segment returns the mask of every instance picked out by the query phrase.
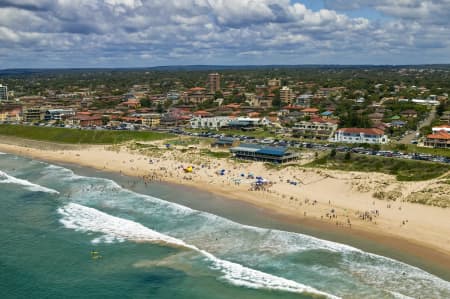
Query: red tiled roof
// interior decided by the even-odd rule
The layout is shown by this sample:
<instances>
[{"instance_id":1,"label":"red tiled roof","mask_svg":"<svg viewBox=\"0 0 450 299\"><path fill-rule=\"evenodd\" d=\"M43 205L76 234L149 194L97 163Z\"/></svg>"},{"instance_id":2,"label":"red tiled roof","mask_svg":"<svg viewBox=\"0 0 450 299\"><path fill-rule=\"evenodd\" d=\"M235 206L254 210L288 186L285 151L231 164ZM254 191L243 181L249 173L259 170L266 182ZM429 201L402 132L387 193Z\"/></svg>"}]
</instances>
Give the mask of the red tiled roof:
<instances>
[{"instance_id":1,"label":"red tiled roof","mask_svg":"<svg viewBox=\"0 0 450 299\"><path fill-rule=\"evenodd\" d=\"M206 88L198 87L194 87L188 90L192 92L199 91L204 91L205 89Z\"/></svg>"},{"instance_id":2,"label":"red tiled roof","mask_svg":"<svg viewBox=\"0 0 450 299\"><path fill-rule=\"evenodd\" d=\"M304 108L305 107L294 105L286 105L288 106L284 106L283 109L294 110L303 110Z\"/></svg>"},{"instance_id":3,"label":"red tiled roof","mask_svg":"<svg viewBox=\"0 0 450 299\"><path fill-rule=\"evenodd\" d=\"M234 103L230 103L232 104L225 105L224 107L235 109L236 109L240 108L240 104Z\"/></svg>"},{"instance_id":4,"label":"red tiled roof","mask_svg":"<svg viewBox=\"0 0 450 299\"><path fill-rule=\"evenodd\" d=\"M316 108L306 108L301 111L303 112L312 113L316 113L320 110Z\"/></svg>"},{"instance_id":5,"label":"red tiled roof","mask_svg":"<svg viewBox=\"0 0 450 299\"><path fill-rule=\"evenodd\" d=\"M79 120L82 121L89 121L96 120L100 120L103 118L100 116L92 116L82 115L78 115L74 118Z\"/></svg>"},{"instance_id":6,"label":"red tiled roof","mask_svg":"<svg viewBox=\"0 0 450 299\"><path fill-rule=\"evenodd\" d=\"M427 135L427 139L443 139L450 140L450 134L444 131L439 131L435 133Z\"/></svg>"},{"instance_id":7,"label":"red tiled roof","mask_svg":"<svg viewBox=\"0 0 450 299\"><path fill-rule=\"evenodd\" d=\"M206 111L202 110L200 110L195 112L194 111L194 115L202 116L209 115L210 115L210 113Z\"/></svg>"},{"instance_id":8,"label":"red tiled roof","mask_svg":"<svg viewBox=\"0 0 450 299\"><path fill-rule=\"evenodd\" d=\"M345 133L357 134L359 133L363 133L369 135L383 135L384 133L381 129L375 128L342 128L338 130Z\"/></svg>"}]
</instances>

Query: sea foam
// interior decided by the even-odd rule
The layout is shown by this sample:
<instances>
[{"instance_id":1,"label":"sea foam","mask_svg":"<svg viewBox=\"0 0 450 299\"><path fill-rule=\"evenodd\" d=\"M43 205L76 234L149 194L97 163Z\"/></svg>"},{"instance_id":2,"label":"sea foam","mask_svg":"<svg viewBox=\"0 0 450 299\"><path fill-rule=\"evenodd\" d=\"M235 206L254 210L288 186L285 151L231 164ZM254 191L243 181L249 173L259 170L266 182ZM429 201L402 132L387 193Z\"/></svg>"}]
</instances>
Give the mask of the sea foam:
<instances>
[{"instance_id":1,"label":"sea foam","mask_svg":"<svg viewBox=\"0 0 450 299\"><path fill-rule=\"evenodd\" d=\"M250 288L275 290L299 293L309 293L323 296L329 298L339 298L335 296L315 289L297 282L243 266L243 265L220 259L208 252L200 249L193 245L188 244L181 240L162 234L133 221L113 216L92 208L74 203L70 203L65 206L58 209L58 211L62 216L60 222L67 228L73 229L77 231L88 232L97 232L103 234L106 240L114 240L121 241L125 240L145 242L162 243L172 246L186 248L197 252L206 258L212 265L210 267L223 273L222 278L230 283L239 286L244 286Z\"/></svg>"},{"instance_id":2,"label":"sea foam","mask_svg":"<svg viewBox=\"0 0 450 299\"><path fill-rule=\"evenodd\" d=\"M296 254L303 251L324 250L341 254L343 262L339 265L345 268L339 274L350 275L354 278L362 280L367 286L377 288L399 298L405 294L413 294L417 291L433 294L435 298L446 298L444 294L448 294L450 289L450 283L445 281L418 268L390 258L363 251L357 248L343 244L325 240L302 234L277 230L244 225L210 213L198 211L182 205L151 196L137 193L122 187L112 180L100 178L79 176L75 174L70 170L62 167L51 165L47 169L58 173L62 179L72 181L87 187L88 189L79 188L79 194L73 194L72 199L81 204L99 202L103 206L115 209L119 209L123 212L137 212L152 215L153 220L156 217L172 217L189 221L187 217L193 216L204 221L199 226L191 227L184 225L166 226L162 235L158 233L160 237L148 236L148 228L137 223L141 227L135 227L131 230L120 227L111 227L111 221L106 225L99 223L91 229L83 230L101 232L102 236L94 239L93 243L106 242L122 242L128 240L160 242L175 246L187 247L200 253L212 262L211 266L222 271L224 279L234 284L251 286L256 281L257 286L262 289L265 285L264 279L256 280L258 272L251 272L251 280L247 279L246 269L257 271L245 267L241 269L237 263L223 264L218 261L214 262L214 255L208 256L209 252L214 251L214 244L206 252L198 249L199 244L203 244L202 236L206 238L210 235L220 231L224 232L221 248L232 252L233 248L244 248L250 252L258 252L263 262L271 258L264 255L269 252L274 255ZM256 233L259 241L253 244L239 244L240 236L242 230ZM74 222L77 218L71 217L64 217L63 221L68 221L66 225L79 230L87 225L85 219L80 223ZM192 229L197 229L199 239L191 237L189 243L194 245L189 245L180 240ZM145 232L140 237L131 231L140 231ZM331 271L325 267L321 269L316 267L315 271ZM252 253L252 264L259 264ZM171 242L166 239L169 234L173 236ZM293 271L288 263L285 269ZM284 287L289 286L288 282L283 282ZM140 201L139 209L135 204ZM145 201L153 204L146 206ZM277 279L269 279L272 283ZM278 284L277 289L283 289ZM226 246L231 243L233 247ZM226 240L232 238L232 242ZM239 273L236 278L235 273Z\"/></svg>"},{"instance_id":3,"label":"sea foam","mask_svg":"<svg viewBox=\"0 0 450 299\"><path fill-rule=\"evenodd\" d=\"M0 171L0 183L7 183L19 185L23 186L28 190L38 192L43 192L55 194L59 194L59 192L53 189L48 188L31 182L23 179L18 178L11 176L6 173L2 171Z\"/></svg>"}]
</instances>

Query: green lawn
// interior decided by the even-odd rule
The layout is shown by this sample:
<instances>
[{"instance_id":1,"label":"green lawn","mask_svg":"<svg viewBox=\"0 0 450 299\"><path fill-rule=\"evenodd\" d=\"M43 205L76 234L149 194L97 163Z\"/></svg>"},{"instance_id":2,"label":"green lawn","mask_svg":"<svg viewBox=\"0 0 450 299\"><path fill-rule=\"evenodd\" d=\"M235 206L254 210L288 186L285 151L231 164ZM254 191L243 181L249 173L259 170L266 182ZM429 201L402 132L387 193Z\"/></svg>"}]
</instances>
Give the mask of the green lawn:
<instances>
[{"instance_id":1,"label":"green lawn","mask_svg":"<svg viewBox=\"0 0 450 299\"><path fill-rule=\"evenodd\" d=\"M352 154L350 155L350 159L346 160L344 153L337 153L336 157L331 157L328 155L322 157L305 166L328 168L338 170L352 171L373 172L378 172L395 175L398 181L415 181L426 180L438 177L450 171L450 165L425 161L409 160L371 156Z\"/></svg>"},{"instance_id":2,"label":"green lawn","mask_svg":"<svg viewBox=\"0 0 450 299\"><path fill-rule=\"evenodd\" d=\"M229 152L214 152L208 149L202 149L201 152L202 155L205 155L214 158L227 158L231 157L231 153Z\"/></svg>"},{"instance_id":3,"label":"green lawn","mask_svg":"<svg viewBox=\"0 0 450 299\"><path fill-rule=\"evenodd\" d=\"M28 139L60 143L77 144L115 144L131 140L148 141L159 140L174 137L174 135L165 133L153 132L116 131L83 130L76 129L56 128L29 126L5 125L0 125L0 135L11 136Z\"/></svg>"}]
</instances>

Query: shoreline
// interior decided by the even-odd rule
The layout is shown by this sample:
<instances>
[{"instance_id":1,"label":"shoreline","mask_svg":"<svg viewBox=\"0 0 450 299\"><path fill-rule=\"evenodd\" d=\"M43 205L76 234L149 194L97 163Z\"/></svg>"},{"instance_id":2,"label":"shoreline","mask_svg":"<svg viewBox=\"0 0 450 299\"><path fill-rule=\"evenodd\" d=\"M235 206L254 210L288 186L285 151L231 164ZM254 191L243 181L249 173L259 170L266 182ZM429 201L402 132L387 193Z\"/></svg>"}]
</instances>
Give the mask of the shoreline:
<instances>
[{"instance_id":1,"label":"shoreline","mask_svg":"<svg viewBox=\"0 0 450 299\"><path fill-rule=\"evenodd\" d=\"M275 221L278 225L285 226L292 231L304 233L309 230L314 231L314 235L320 237L338 235L338 238L330 240L352 245L356 242L348 242L354 238L368 241L373 245L380 247L365 251L376 253L381 249L390 251L390 257L415 265L445 279L450 281L450 255L447 249L450 243L445 240L446 235L442 235L440 246L426 240L421 242L407 235L403 236L382 229L377 225L352 222L352 228L334 224L334 221L323 220L314 213L318 207L326 206L326 202L317 198L318 203L305 205L301 203L300 208L306 215L298 212L299 205L295 209L288 199L277 201L273 200L274 195L269 192L253 191L246 192L246 188L235 187L225 183L220 185L217 179L209 181L201 180L180 180L180 175L169 180L166 176L159 179L165 183L182 186L191 190L210 193L235 203L244 203L253 209L254 213L258 213ZM129 176L142 179L143 171L127 164L120 167L105 167L105 162L118 155L124 155L138 159L139 155L127 153L108 151L101 146L88 146L82 149L60 149L52 146L46 149L38 149L34 147L27 147L31 144L24 140L9 140L13 145L0 144L0 151L55 163L77 165L94 169L100 172ZM403 209L416 208L426 215L441 211L442 215L450 215L450 210L413 204L402 203ZM94 160L83 159L84 155L92 154L92 150L96 152L100 151L100 157L96 155ZM334 181L328 182L325 178L318 182L323 190ZM339 205L332 203L333 207L340 210ZM423 236L423 231L418 231L418 237ZM338 220L342 215L337 212ZM379 217L380 224L385 225ZM406 260L403 255L410 256ZM443 221L450 221L448 217ZM446 230L446 225L441 229ZM331 172L331 176L336 174ZM339 190L331 190L335 192Z\"/></svg>"}]
</instances>

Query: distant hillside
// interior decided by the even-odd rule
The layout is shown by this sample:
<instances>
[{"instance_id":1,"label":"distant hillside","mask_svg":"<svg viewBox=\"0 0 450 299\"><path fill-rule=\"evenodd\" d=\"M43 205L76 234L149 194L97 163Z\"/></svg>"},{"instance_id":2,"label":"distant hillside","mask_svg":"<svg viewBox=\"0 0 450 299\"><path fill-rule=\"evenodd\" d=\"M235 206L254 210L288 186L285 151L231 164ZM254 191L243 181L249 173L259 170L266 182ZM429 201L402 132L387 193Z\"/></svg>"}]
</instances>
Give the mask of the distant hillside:
<instances>
[{"instance_id":1,"label":"distant hillside","mask_svg":"<svg viewBox=\"0 0 450 299\"><path fill-rule=\"evenodd\" d=\"M41 69L37 68L23 69L8 69L0 70L0 75L28 75L39 74L62 73L100 72L106 72L117 71L121 72L128 71L209 71L232 70L247 70L270 69L384 69L407 68L421 68L450 69L450 64L420 65L316 65L310 64L312 65L184 65L162 66L138 68L81 68Z\"/></svg>"}]
</instances>

